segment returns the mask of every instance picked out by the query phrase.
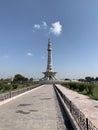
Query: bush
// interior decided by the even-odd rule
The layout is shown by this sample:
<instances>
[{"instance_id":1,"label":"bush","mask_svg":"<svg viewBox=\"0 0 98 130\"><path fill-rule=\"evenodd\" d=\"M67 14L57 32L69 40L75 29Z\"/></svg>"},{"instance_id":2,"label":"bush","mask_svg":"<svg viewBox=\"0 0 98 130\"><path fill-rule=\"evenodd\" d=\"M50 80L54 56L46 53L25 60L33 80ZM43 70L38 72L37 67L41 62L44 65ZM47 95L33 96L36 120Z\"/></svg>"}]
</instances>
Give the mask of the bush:
<instances>
[{"instance_id":1,"label":"bush","mask_svg":"<svg viewBox=\"0 0 98 130\"><path fill-rule=\"evenodd\" d=\"M87 93L87 94L92 95L93 95L93 91L95 86L92 84L87 84L85 85L85 89Z\"/></svg>"},{"instance_id":2,"label":"bush","mask_svg":"<svg viewBox=\"0 0 98 130\"><path fill-rule=\"evenodd\" d=\"M77 83L73 82L69 82L71 83L68 83L70 89L77 89Z\"/></svg>"},{"instance_id":3,"label":"bush","mask_svg":"<svg viewBox=\"0 0 98 130\"><path fill-rule=\"evenodd\" d=\"M67 83L62 83L61 85L66 87L69 88L69 84L66 82Z\"/></svg>"},{"instance_id":4,"label":"bush","mask_svg":"<svg viewBox=\"0 0 98 130\"><path fill-rule=\"evenodd\" d=\"M77 87L79 91L84 91L85 87L85 84L83 83L77 83Z\"/></svg>"},{"instance_id":5,"label":"bush","mask_svg":"<svg viewBox=\"0 0 98 130\"><path fill-rule=\"evenodd\" d=\"M12 89L12 86L7 84L4 84L3 91L5 91L3 92L8 91Z\"/></svg>"},{"instance_id":6,"label":"bush","mask_svg":"<svg viewBox=\"0 0 98 130\"><path fill-rule=\"evenodd\" d=\"M85 83L81 82L83 83L79 82L69 82L62 84L62 85L70 89L76 90L82 93L82 94L86 94L90 96L91 97L95 98L95 94L97 98L95 99L98 99L98 86L90 83Z\"/></svg>"},{"instance_id":7,"label":"bush","mask_svg":"<svg viewBox=\"0 0 98 130\"><path fill-rule=\"evenodd\" d=\"M4 86L4 83L2 82L0 82L0 91L2 91Z\"/></svg>"},{"instance_id":8,"label":"bush","mask_svg":"<svg viewBox=\"0 0 98 130\"><path fill-rule=\"evenodd\" d=\"M12 85L13 89L17 89L18 87L18 85L16 84L14 84Z\"/></svg>"}]
</instances>

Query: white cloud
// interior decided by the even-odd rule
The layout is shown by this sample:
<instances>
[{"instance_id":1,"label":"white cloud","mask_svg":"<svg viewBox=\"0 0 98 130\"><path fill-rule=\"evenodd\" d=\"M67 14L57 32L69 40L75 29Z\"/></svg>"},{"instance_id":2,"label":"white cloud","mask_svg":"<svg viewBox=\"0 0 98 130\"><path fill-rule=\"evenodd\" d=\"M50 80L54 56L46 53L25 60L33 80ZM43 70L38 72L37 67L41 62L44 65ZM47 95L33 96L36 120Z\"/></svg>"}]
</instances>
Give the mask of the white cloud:
<instances>
[{"instance_id":1,"label":"white cloud","mask_svg":"<svg viewBox=\"0 0 98 130\"><path fill-rule=\"evenodd\" d=\"M48 26L46 22L44 21L42 21L42 24L36 24L32 27L34 28L33 31L34 33L34 29L47 29Z\"/></svg>"},{"instance_id":2,"label":"white cloud","mask_svg":"<svg viewBox=\"0 0 98 130\"><path fill-rule=\"evenodd\" d=\"M61 34L62 30L62 24L61 26L60 21L55 22L51 24L53 26L49 27L48 24L44 21L42 21L42 24L35 24L33 27L33 31L34 33L36 29L39 30L45 30L49 33L51 33L57 36Z\"/></svg>"},{"instance_id":3,"label":"white cloud","mask_svg":"<svg viewBox=\"0 0 98 130\"><path fill-rule=\"evenodd\" d=\"M27 56L33 56L33 54L29 52L28 51Z\"/></svg>"},{"instance_id":4,"label":"white cloud","mask_svg":"<svg viewBox=\"0 0 98 130\"><path fill-rule=\"evenodd\" d=\"M57 36L61 34L62 28L62 26L58 20L57 22L53 23L52 22L52 27L50 29L50 33L52 33Z\"/></svg>"},{"instance_id":5,"label":"white cloud","mask_svg":"<svg viewBox=\"0 0 98 130\"><path fill-rule=\"evenodd\" d=\"M48 26L46 22L44 20L42 23L42 27L43 29L47 29Z\"/></svg>"},{"instance_id":6,"label":"white cloud","mask_svg":"<svg viewBox=\"0 0 98 130\"><path fill-rule=\"evenodd\" d=\"M36 29L40 29L41 28L39 24L35 24L34 27Z\"/></svg>"}]
</instances>

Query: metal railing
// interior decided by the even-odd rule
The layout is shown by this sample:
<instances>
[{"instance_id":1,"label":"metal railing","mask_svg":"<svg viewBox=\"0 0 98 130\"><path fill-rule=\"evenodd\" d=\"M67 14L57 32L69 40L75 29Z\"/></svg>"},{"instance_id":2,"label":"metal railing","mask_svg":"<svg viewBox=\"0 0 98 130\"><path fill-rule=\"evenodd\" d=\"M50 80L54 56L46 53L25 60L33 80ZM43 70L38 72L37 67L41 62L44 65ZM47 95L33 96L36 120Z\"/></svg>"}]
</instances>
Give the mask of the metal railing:
<instances>
[{"instance_id":1,"label":"metal railing","mask_svg":"<svg viewBox=\"0 0 98 130\"><path fill-rule=\"evenodd\" d=\"M57 93L59 93L63 100L66 105L70 111L70 112L74 118L81 130L98 130L98 128L95 127L91 121L87 118L85 116L74 104L75 103L71 103L73 102L71 101L64 95L60 89L55 86L54 87Z\"/></svg>"},{"instance_id":2,"label":"metal railing","mask_svg":"<svg viewBox=\"0 0 98 130\"><path fill-rule=\"evenodd\" d=\"M36 85L35 85L31 87L24 88L19 90L16 90L8 92L1 94L0 95L0 101L4 101L5 100L13 97L23 93L31 90L41 85L38 84Z\"/></svg>"}]
</instances>

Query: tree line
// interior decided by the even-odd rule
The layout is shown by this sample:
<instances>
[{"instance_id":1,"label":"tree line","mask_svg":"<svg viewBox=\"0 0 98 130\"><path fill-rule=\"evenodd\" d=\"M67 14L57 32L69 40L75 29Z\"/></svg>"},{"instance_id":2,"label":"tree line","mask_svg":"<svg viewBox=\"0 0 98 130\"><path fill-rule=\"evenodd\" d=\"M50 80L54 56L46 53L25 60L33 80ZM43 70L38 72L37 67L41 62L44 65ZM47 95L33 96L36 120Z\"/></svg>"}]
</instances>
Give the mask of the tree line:
<instances>
[{"instance_id":1,"label":"tree line","mask_svg":"<svg viewBox=\"0 0 98 130\"><path fill-rule=\"evenodd\" d=\"M85 77L84 79L82 78L77 80L83 82L87 82L98 81L98 77L95 78L90 76ZM69 78L65 78L65 80L71 80Z\"/></svg>"},{"instance_id":2,"label":"tree line","mask_svg":"<svg viewBox=\"0 0 98 130\"><path fill-rule=\"evenodd\" d=\"M98 81L98 77L94 78L94 77L87 76L87 77L84 78L86 79L79 79L78 81L90 82L94 81Z\"/></svg>"},{"instance_id":3,"label":"tree line","mask_svg":"<svg viewBox=\"0 0 98 130\"><path fill-rule=\"evenodd\" d=\"M36 83L34 82L33 78L30 78L30 79L20 74L16 74L13 79L11 78L10 78L2 79L4 78L0 79L0 93L10 91L17 89L19 89L30 86L31 85Z\"/></svg>"}]
</instances>

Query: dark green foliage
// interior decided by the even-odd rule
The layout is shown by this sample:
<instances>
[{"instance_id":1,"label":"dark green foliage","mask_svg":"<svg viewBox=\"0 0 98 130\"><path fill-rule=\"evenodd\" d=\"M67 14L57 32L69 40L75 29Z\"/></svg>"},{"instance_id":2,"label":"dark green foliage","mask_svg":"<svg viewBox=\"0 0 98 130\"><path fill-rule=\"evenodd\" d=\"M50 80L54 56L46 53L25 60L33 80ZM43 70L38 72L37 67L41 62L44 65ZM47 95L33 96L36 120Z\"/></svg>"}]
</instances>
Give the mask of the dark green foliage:
<instances>
[{"instance_id":1,"label":"dark green foliage","mask_svg":"<svg viewBox=\"0 0 98 130\"><path fill-rule=\"evenodd\" d=\"M95 86L92 84L85 84L86 88L85 86L85 89L87 93L87 94L92 95L93 95L93 91Z\"/></svg>"},{"instance_id":2,"label":"dark green foliage","mask_svg":"<svg viewBox=\"0 0 98 130\"><path fill-rule=\"evenodd\" d=\"M69 84L68 84L70 89L77 89L77 84L74 82L69 82Z\"/></svg>"},{"instance_id":3,"label":"dark green foliage","mask_svg":"<svg viewBox=\"0 0 98 130\"><path fill-rule=\"evenodd\" d=\"M85 81L88 82L94 81L94 78L89 76L87 77L85 77Z\"/></svg>"},{"instance_id":4,"label":"dark green foliage","mask_svg":"<svg viewBox=\"0 0 98 130\"><path fill-rule=\"evenodd\" d=\"M32 81L35 79L31 78L28 80Z\"/></svg>"},{"instance_id":5,"label":"dark green foliage","mask_svg":"<svg viewBox=\"0 0 98 130\"><path fill-rule=\"evenodd\" d=\"M95 80L98 81L98 77L96 77Z\"/></svg>"},{"instance_id":6,"label":"dark green foliage","mask_svg":"<svg viewBox=\"0 0 98 130\"><path fill-rule=\"evenodd\" d=\"M85 79L78 79L78 81L85 82Z\"/></svg>"},{"instance_id":7,"label":"dark green foliage","mask_svg":"<svg viewBox=\"0 0 98 130\"><path fill-rule=\"evenodd\" d=\"M10 84L8 84L2 81L0 81L0 92L4 92L8 91L12 89L12 85Z\"/></svg>"},{"instance_id":8,"label":"dark green foliage","mask_svg":"<svg viewBox=\"0 0 98 130\"><path fill-rule=\"evenodd\" d=\"M95 85L93 84L88 83L74 82L67 82L69 83L62 84L62 85L67 87L73 90L75 90L81 92L85 91L87 93L85 94L92 95L93 95L93 93Z\"/></svg>"},{"instance_id":9,"label":"dark green foliage","mask_svg":"<svg viewBox=\"0 0 98 130\"><path fill-rule=\"evenodd\" d=\"M14 83L23 83L29 80L28 79L28 78L25 77L20 74L19 74L15 75L15 76L13 80Z\"/></svg>"},{"instance_id":10,"label":"dark green foliage","mask_svg":"<svg viewBox=\"0 0 98 130\"><path fill-rule=\"evenodd\" d=\"M83 83L77 83L76 85L78 90L81 92L82 90L83 92L85 88L85 84Z\"/></svg>"},{"instance_id":11,"label":"dark green foliage","mask_svg":"<svg viewBox=\"0 0 98 130\"><path fill-rule=\"evenodd\" d=\"M13 89L17 89L18 87L18 85L17 84L13 84L12 87Z\"/></svg>"},{"instance_id":12,"label":"dark green foliage","mask_svg":"<svg viewBox=\"0 0 98 130\"><path fill-rule=\"evenodd\" d=\"M38 84L37 80L36 82L32 79L34 78L31 78L29 79L20 74L16 74L13 79L12 81L12 78L2 79L0 79L0 93L2 93L15 90L16 89L21 89L27 87L29 87L33 85Z\"/></svg>"},{"instance_id":13,"label":"dark green foliage","mask_svg":"<svg viewBox=\"0 0 98 130\"><path fill-rule=\"evenodd\" d=\"M3 88L3 91L7 91L11 90L12 86L8 84L5 84Z\"/></svg>"},{"instance_id":14,"label":"dark green foliage","mask_svg":"<svg viewBox=\"0 0 98 130\"><path fill-rule=\"evenodd\" d=\"M1 80L0 82L0 92L3 92L4 90L4 84Z\"/></svg>"},{"instance_id":15,"label":"dark green foliage","mask_svg":"<svg viewBox=\"0 0 98 130\"><path fill-rule=\"evenodd\" d=\"M66 78L63 80L70 81L70 79L68 78Z\"/></svg>"}]
</instances>

